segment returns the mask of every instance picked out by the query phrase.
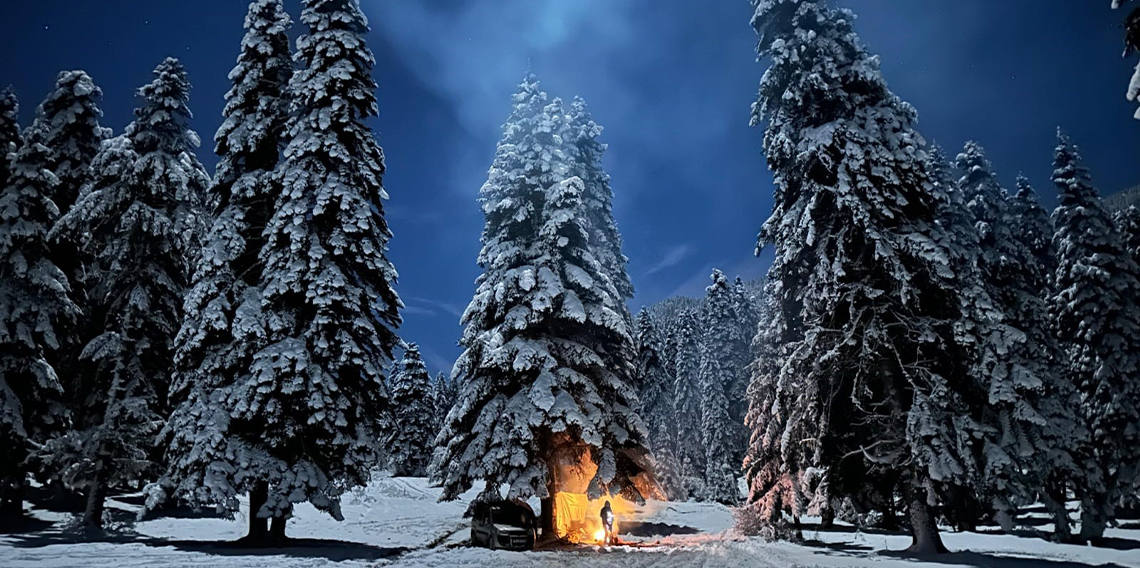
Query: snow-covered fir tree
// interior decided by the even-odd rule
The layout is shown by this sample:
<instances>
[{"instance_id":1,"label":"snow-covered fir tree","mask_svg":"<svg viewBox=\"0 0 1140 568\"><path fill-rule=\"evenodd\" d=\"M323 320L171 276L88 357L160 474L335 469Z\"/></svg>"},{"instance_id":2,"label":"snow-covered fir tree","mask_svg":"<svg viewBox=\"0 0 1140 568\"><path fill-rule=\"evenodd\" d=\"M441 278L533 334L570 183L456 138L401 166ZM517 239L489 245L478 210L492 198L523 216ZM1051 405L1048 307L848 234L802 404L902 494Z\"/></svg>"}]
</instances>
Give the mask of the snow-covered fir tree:
<instances>
[{"instance_id":1,"label":"snow-covered fir tree","mask_svg":"<svg viewBox=\"0 0 1140 568\"><path fill-rule=\"evenodd\" d=\"M185 302L174 361L175 369L170 398L173 411L163 433L168 466L153 495L157 501L169 493L192 504L214 506L231 515L237 510L236 495L249 492L253 506L248 537L255 541L268 535L264 505L268 492L269 472L265 463L250 464L246 456L257 453L242 438L258 439L260 425L231 419L231 415L249 401L232 397L232 393L248 388L254 377L248 372L255 353L266 345L264 322L259 319L262 266L258 256L265 242L263 232L278 194L274 170L278 164L288 112L288 101L284 94L293 71L288 34L291 22L280 0L254 0L245 19L246 32L236 66L230 75L233 85L226 97L222 124L215 136L218 163L214 179L205 199L213 222L203 240L203 248Z\"/></svg>"},{"instance_id":2,"label":"snow-covered fir tree","mask_svg":"<svg viewBox=\"0 0 1140 568\"><path fill-rule=\"evenodd\" d=\"M772 415L774 403L784 416L780 452L760 453L749 461L750 500L759 503L784 476L765 476L763 459L778 455L802 468L826 468L829 489L846 496L873 490L878 475L898 474L911 522L914 552L943 551L931 508L936 483L964 484L972 455L962 449L971 431L957 428L969 411L965 399L976 391L973 384L958 380L968 359L954 329L960 303L945 238L937 221L937 201L925 163L925 143L912 126L917 113L887 89L875 57L866 51L852 28L853 14L830 7L825 0L754 0L760 55L771 60L754 107L754 123L768 122L764 145L776 187L774 212L762 229L758 244L776 251L768 289L776 308L771 326L781 331L774 344L788 354L775 366L758 365L759 372L776 375L752 377L756 385L778 385L776 398L753 390L751 416ZM800 472L784 471L793 481Z\"/></svg>"},{"instance_id":3,"label":"snow-covered fir tree","mask_svg":"<svg viewBox=\"0 0 1140 568\"><path fill-rule=\"evenodd\" d=\"M380 445L389 430L391 406L383 376L399 340L396 335L402 305L395 290L396 272L386 253L391 234L384 216L384 154L365 120L378 114L372 70L376 60L364 42L370 28L357 0L305 0L301 20L309 29L298 41L295 61L300 69L293 75L288 90L291 106L283 160L277 170L280 191L271 207L258 260L261 264L260 299L242 304L239 324L260 339L245 376L239 377L229 395L229 440L242 467L234 476L249 474L268 482L267 498L259 513L273 519L269 537L283 539L286 521L295 503L307 502L341 520L340 497L347 489L368 483L372 467L381 464Z\"/></svg>"},{"instance_id":4,"label":"snow-covered fir tree","mask_svg":"<svg viewBox=\"0 0 1140 568\"><path fill-rule=\"evenodd\" d=\"M49 168L56 176L59 182L52 197L62 215L70 211L82 188L91 178L90 166L102 143L111 136L111 130L100 125L103 114L100 107L102 91L85 71L63 71L58 75L54 89L39 106L33 128L42 133L43 141L49 152ZM52 245L52 256L56 264L67 274L71 287L71 296L85 314L88 309L87 286L91 270L90 259L84 258L77 243L71 239L58 239ZM57 357L53 360L70 400L82 388L74 381L83 374L74 370L82 364L79 360L83 337L92 337L86 317L81 316L80 330L61 339L63 345Z\"/></svg>"},{"instance_id":5,"label":"snow-covered fir tree","mask_svg":"<svg viewBox=\"0 0 1140 568\"><path fill-rule=\"evenodd\" d=\"M576 96L572 102L568 117L570 131L569 138L576 148L575 162L571 173L582 179L586 189L582 199L587 212L586 219L592 253L602 267L603 272L609 276L622 299L627 301L633 297L634 289L626 268L627 260L622 251L622 240L613 216L613 192L610 185L610 177L602 165L602 158L607 146L599 140L603 128L595 122L584 100Z\"/></svg>"},{"instance_id":6,"label":"snow-covered fir tree","mask_svg":"<svg viewBox=\"0 0 1140 568\"><path fill-rule=\"evenodd\" d=\"M1132 256L1134 260L1140 261L1140 208L1134 205L1127 208L1116 212L1114 216L1114 220L1123 238L1127 250Z\"/></svg>"},{"instance_id":7,"label":"snow-covered fir tree","mask_svg":"<svg viewBox=\"0 0 1140 568\"><path fill-rule=\"evenodd\" d=\"M741 463L736 460L738 453L735 449L739 427L732 419L727 392L740 381L736 375L745 371L744 367L735 363L747 354L747 343L739 336L733 287L726 276L719 270L713 270L711 284L707 289L705 312L702 323L705 333L701 346L698 384L700 391L702 447L705 452L705 499L731 505L739 501L736 478Z\"/></svg>"},{"instance_id":8,"label":"snow-covered fir tree","mask_svg":"<svg viewBox=\"0 0 1140 568\"><path fill-rule=\"evenodd\" d=\"M1084 476L1074 482L1081 501L1080 541L1099 540L1114 515L1114 507L1123 496L1133 492L1140 463L1140 407L1140 311L1136 302L1140 294L1140 272L1097 192L1073 142L1062 133L1054 157L1053 182L1059 191L1059 204L1052 217L1056 232L1054 239L1058 260L1050 306L1053 328L1064 349L1065 375L1080 394L1079 418L1090 434L1089 443L1077 451L1077 462L1085 468Z\"/></svg>"},{"instance_id":9,"label":"snow-covered fir tree","mask_svg":"<svg viewBox=\"0 0 1140 568\"><path fill-rule=\"evenodd\" d=\"M1054 540L1065 541L1071 537L1069 513L1066 509L1067 496L1072 486L1071 480L1082 478L1083 470L1075 459L1077 450L1088 443L1088 432L1078 420L1079 398L1074 386L1063 371L1063 350L1051 328L1049 299L1053 293L1053 280L1056 270L1056 256L1053 244L1054 229L1049 214L1040 204L1035 191L1026 177L1017 176L1017 192L1011 199L1011 232L1029 252L1030 260L1021 260L1024 299L1009 309L1009 318L1021 329L1025 329L1027 346L1036 346L1040 360L1036 363L1047 370L1041 389L1041 413L1047 424L1040 429L1041 441L1035 444L1037 455L1028 473L1034 480L1040 501L1045 503L1054 520Z\"/></svg>"},{"instance_id":10,"label":"snow-covered fir tree","mask_svg":"<svg viewBox=\"0 0 1140 568\"><path fill-rule=\"evenodd\" d=\"M781 363L791 355L792 344L785 341L787 320L777 316L779 306L774 302L781 283L770 282L766 299L769 305L763 312L751 347L755 360L752 366L752 377L747 394L749 409L744 421L751 434L743 465L749 484L748 505L738 511L738 528L748 534L759 534L769 538L797 538L801 536L785 520L785 512L797 518L805 512L807 496L800 478L809 468L814 456L795 452L785 452L785 433L802 426L795 422L803 417L786 411L790 409L800 410L791 402L813 394L788 389L797 377L781 375Z\"/></svg>"},{"instance_id":11,"label":"snow-covered fir tree","mask_svg":"<svg viewBox=\"0 0 1140 568\"><path fill-rule=\"evenodd\" d=\"M430 376L422 359L417 345L413 343L406 346L403 357L397 364L390 380L390 392L395 422L394 430L386 446L389 452L389 468L393 475L419 477L426 475L432 452L432 443L439 430L434 422L435 412Z\"/></svg>"},{"instance_id":12,"label":"snow-covered fir tree","mask_svg":"<svg viewBox=\"0 0 1140 568\"><path fill-rule=\"evenodd\" d=\"M91 162L100 149L102 142L110 137L111 130L100 125L103 113L100 107L103 93L86 72L78 70L59 73L53 90L37 109L37 114L33 127L43 132L43 142L50 152L50 169L59 180L53 199L62 214L66 214L77 199L81 188L89 180Z\"/></svg>"},{"instance_id":13,"label":"snow-covered fir tree","mask_svg":"<svg viewBox=\"0 0 1140 568\"><path fill-rule=\"evenodd\" d=\"M1014 509L1033 503L1049 474L1070 474L1071 464L1067 457L1074 444L1072 424L1064 424L1072 409L1055 367L1056 344L1049 330L1048 310L1043 292L1049 285L1048 268L1040 265L1037 237L1027 232L1019 232L1019 204L1000 186L981 145L970 141L956 160L962 176L957 185L978 235L976 260L981 284L985 290L984 305L995 305L1001 313L1001 323L989 337L994 349L983 357L974 377L983 377L988 397L973 414L988 427L977 435L984 441L978 450L985 465L975 492L989 499L1001 526L1011 531Z\"/></svg>"},{"instance_id":14,"label":"snow-covered fir tree","mask_svg":"<svg viewBox=\"0 0 1140 568\"><path fill-rule=\"evenodd\" d=\"M22 515L22 495L27 473L27 461L36 447L65 428L66 419L61 382L52 362L64 339L73 331L78 309L69 296L69 283L63 271L52 262L47 238L50 230L59 217L59 211L51 198L58 186L58 180L50 169L50 154L39 131L31 130L26 141L14 155L8 184L0 190L0 451L5 457L0 468L0 519L7 520Z\"/></svg>"},{"instance_id":15,"label":"snow-covered fir tree","mask_svg":"<svg viewBox=\"0 0 1140 568\"><path fill-rule=\"evenodd\" d=\"M1123 58L1128 58L1140 50L1140 7L1135 7L1125 19L1123 26L1125 33ZM1126 97L1129 101L1140 102L1140 63L1137 63L1126 92ZM1112 0L1111 5L1113 9L1118 9L1130 3L1130 0ZM1135 114L1135 118L1140 119L1140 107Z\"/></svg>"},{"instance_id":16,"label":"snow-covered fir tree","mask_svg":"<svg viewBox=\"0 0 1140 568\"><path fill-rule=\"evenodd\" d=\"M1018 226L1014 230L1029 247L1035 259L1034 267L1043 270L1046 275L1046 283L1050 283L1056 266L1055 252L1053 245L1054 230L1049 212L1042 206L1036 192L1027 177L1019 175L1016 181L1017 191L1012 198L1014 215Z\"/></svg>"},{"instance_id":17,"label":"snow-covered fir tree","mask_svg":"<svg viewBox=\"0 0 1140 568\"><path fill-rule=\"evenodd\" d=\"M705 452L703 444L701 394L699 380L701 340L700 317L697 311L685 310L679 315L675 332L674 389L674 411L676 418L676 441L679 472L687 497L702 498L705 494Z\"/></svg>"},{"instance_id":18,"label":"snow-covered fir tree","mask_svg":"<svg viewBox=\"0 0 1140 568\"><path fill-rule=\"evenodd\" d=\"M18 100L15 94L9 87L0 92L0 190L7 188L15 152L22 146L22 135L18 121L19 107Z\"/></svg>"},{"instance_id":19,"label":"snow-covered fir tree","mask_svg":"<svg viewBox=\"0 0 1140 568\"><path fill-rule=\"evenodd\" d=\"M638 346L637 369L637 383L639 387L640 406L637 410L645 422L649 433L650 448L653 455L657 480L660 487L670 499L684 498L684 489L679 476L676 454L676 416L674 410L673 381L666 368L661 333L652 315L644 309L637 314L636 323Z\"/></svg>"},{"instance_id":20,"label":"snow-covered fir tree","mask_svg":"<svg viewBox=\"0 0 1140 568\"><path fill-rule=\"evenodd\" d=\"M569 132L561 99L549 102L532 74L520 84L488 177L479 195L486 220L478 262L484 268L474 297L464 315L463 351L452 374L459 382L458 398L438 439L432 466L432 477L443 484L443 499L455 499L479 480L486 482L479 500L541 498L543 532L553 531L553 468L564 460L588 459L598 466L587 490L591 498L618 493L633 501L643 498L633 478L650 470L644 424L634 411L638 397L629 381L635 372L632 359L623 360L613 354L634 353L634 340L619 292L592 252L582 199L586 189L582 179L571 176Z\"/></svg>"},{"instance_id":21,"label":"snow-covered fir tree","mask_svg":"<svg viewBox=\"0 0 1140 568\"><path fill-rule=\"evenodd\" d=\"M104 496L109 487L138 482L155 470L154 437L165 418L175 336L181 320L182 300L186 290L188 259L196 254L186 233L192 233L199 217L200 192L209 179L192 155L200 140L190 126L189 96L190 84L181 62L168 58L155 69L155 80L137 91L142 101L124 135L105 143L92 164L93 178L71 210L53 229L54 237L73 240L94 264L97 277L88 287L90 327L97 334L87 340L81 354L84 375L80 380L86 397L74 409L74 430L54 443L49 456L64 471L63 482L87 491L88 500L83 522L90 529L101 528Z\"/></svg>"},{"instance_id":22,"label":"snow-covered fir tree","mask_svg":"<svg viewBox=\"0 0 1140 568\"><path fill-rule=\"evenodd\" d=\"M443 429L447 416L455 401L457 394L456 383L448 378L444 372L438 372L432 384L432 390L431 397L434 409L433 414L434 435L431 441L434 445L435 436Z\"/></svg>"}]
</instances>

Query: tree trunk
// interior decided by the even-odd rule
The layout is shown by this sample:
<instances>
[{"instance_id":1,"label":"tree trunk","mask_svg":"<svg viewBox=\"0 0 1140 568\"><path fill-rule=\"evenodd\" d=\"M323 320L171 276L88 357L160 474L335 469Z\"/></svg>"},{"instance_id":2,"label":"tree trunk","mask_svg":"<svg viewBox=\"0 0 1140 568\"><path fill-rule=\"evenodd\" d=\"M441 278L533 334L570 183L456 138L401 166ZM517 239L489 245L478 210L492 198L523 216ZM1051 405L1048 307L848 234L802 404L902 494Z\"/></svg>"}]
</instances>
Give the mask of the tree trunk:
<instances>
[{"instance_id":1,"label":"tree trunk","mask_svg":"<svg viewBox=\"0 0 1140 568\"><path fill-rule=\"evenodd\" d=\"M906 551L913 554L939 554L948 552L942 542L933 516L928 506L924 490L915 483L908 488L908 512L911 524L912 544Z\"/></svg>"},{"instance_id":2,"label":"tree trunk","mask_svg":"<svg viewBox=\"0 0 1140 568\"><path fill-rule=\"evenodd\" d=\"M555 534L554 498L552 496L541 499L540 524L541 534L543 538L553 538Z\"/></svg>"},{"instance_id":3,"label":"tree trunk","mask_svg":"<svg viewBox=\"0 0 1140 568\"><path fill-rule=\"evenodd\" d=\"M1109 500L1106 494L1099 492L1083 497L1081 503L1081 526L1078 541L1096 544L1102 538L1108 522Z\"/></svg>"},{"instance_id":4,"label":"tree trunk","mask_svg":"<svg viewBox=\"0 0 1140 568\"><path fill-rule=\"evenodd\" d=\"M554 468L552 463L548 468L547 491L547 497L540 499L540 513L539 523L542 536L544 540L552 540L556 538L555 515L555 503L556 481L554 478Z\"/></svg>"},{"instance_id":5,"label":"tree trunk","mask_svg":"<svg viewBox=\"0 0 1140 568\"><path fill-rule=\"evenodd\" d=\"M1054 523L1054 531L1052 539L1055 542L1068 543L1073 541L1069 516L1066 508L1067 494L1064 483L1055 479L1051 479L1046 484L1043 493L1043 502L1052 515Z\"/></svg>"},{"instance_id":6,"label":"tree trunk","mask_svg":"<svg viewBox=\"0 0 1140 568\"><path fill-rule=\"evenodd\" d=\"M287 521L287 517L283 516L273 516L270 528L270 539L275 542L281 542L287 540L287 537L285 531Z\"/></svg>"},{"instance_id":7,"label":"tree trunk","mask_svg":"<svg viewBox=\"0 0 1140 568\"><path fill-rule=\"evenodd\" d=\"M98 462L91 480L88 487L86 507L83 516L82 523L86 530L93 531L101 531L103 527L102 520L105 505L106 487L102 463Z\"/></svg>"},{"instance_id":8,"label":"tree trunk","mask_svg":"<svg viewBox=\"0 0 1140 568\"><path fill-rule=\"evenodd\" d=\"M822 508L820 526L821 529L829 529L834 526L835 518L835 508L832 502L828 501Z\"/></svg>"},{"instance_id":9,"label":"tree trunk","mask_svg":"<svg viewBox=\"0 0 1140 568\"><path fill-rule=\"evenodd\" d=\"M0 482L0 520L7 521L15 521L23 518L23 498L24 486L23 475L9 477Z\"/></svg>"},{"instance_id":10,"label":"tree trunk","mask_svg":"<svg viewBox=\"0 0 1140 568\"><path fill-rule=\"evenodd\" d=\"M260 481L249 491L249 499L250 503L249 512L249 528L248 533L244 539L253 542L258 542L265 541L268 536L267 519L264 517L259 517L258 513L268 500L268 482Z\"/></svg>"}]
</instances>

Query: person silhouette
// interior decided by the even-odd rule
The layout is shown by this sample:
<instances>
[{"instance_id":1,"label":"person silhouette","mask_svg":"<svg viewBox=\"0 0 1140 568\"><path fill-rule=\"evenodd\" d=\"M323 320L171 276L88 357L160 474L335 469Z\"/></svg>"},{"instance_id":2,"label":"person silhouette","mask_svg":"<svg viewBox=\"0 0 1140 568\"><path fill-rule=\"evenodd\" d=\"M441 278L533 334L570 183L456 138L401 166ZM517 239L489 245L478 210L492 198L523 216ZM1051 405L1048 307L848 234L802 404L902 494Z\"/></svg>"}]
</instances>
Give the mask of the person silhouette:
<instances>
[{"instance_id":1,"label":"person silhouette","mask_svg":"<svg viewBox=\"0 0 1140 568\"><path fill-rule=\"evenodd\" d=\"M600 512L600 514L604 531L604 539L603 544L608 545L612 543L614 539L613 530L614 515L609 501L607 500Z\"/></svg>"}]
</instances>

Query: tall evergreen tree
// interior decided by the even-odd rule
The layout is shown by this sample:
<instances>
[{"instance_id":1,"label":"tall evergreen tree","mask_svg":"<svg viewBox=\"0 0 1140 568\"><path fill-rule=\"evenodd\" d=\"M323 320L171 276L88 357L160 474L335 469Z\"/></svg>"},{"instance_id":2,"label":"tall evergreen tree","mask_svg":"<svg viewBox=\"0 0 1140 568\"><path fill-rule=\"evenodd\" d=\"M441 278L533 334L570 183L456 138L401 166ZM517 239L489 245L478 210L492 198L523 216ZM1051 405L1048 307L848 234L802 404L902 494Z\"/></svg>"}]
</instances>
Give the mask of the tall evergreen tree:
<instances>
[{"instance_id":1,"label":"tall evergreen tree","mask_svg":"<svg viewBox=\"0 0 1140 568\"><path fill-rule=\"evenodd\" d=\"M1049 471L1052 450L1065 452L1066 448L1051 448L1041 443L1054 426L1047 417L1065 415L1068 401L1053 398L1046 388L1058 381L1052 359L1057 347L1048 331L1048 314L1042 290L1047 288L1048 280L1026 235L1015 232L1018 220L1014 201L999 184L982 147L970 141L956 160L958 168L964 175L957 184L978 234L977 259L980 281L988 297L987 305L995 305L1001 314L1001 325L989 337L994 344L991 352L983 356L975 376L982 377L987 397L972 414L988 428L979 433L984 442L978 450L984 464L978 493L989 498L999 521L1006 530L1012 529L1012 514L1016 508L1034 502L1043 480L1036 474ZM1057 441L1054 435L1045 439Z\"/></svg>"},{"instance_id":2,"label":"tall evergreen tree","mask_svg":"<svg viewBox=\"0 0 1140 568\"><path fill-rule=\"evenodd\" d=\"M455 382L451 380L442 372L438 372L432 384L432 394L431 396L434 408L433 418L434 430L434 434L432 440L433 445L435 438L445 425L447 416L458 395Z\"/></svg>"},{"instance_id":3,"label":"tall evergreen tree","mask_svg":"<svg viewBox=\"0 0 1140 568\"><path fill-rule=\"evenodd\" d=\"M688 497L701 497L706 494L704 481L706 453L703 446L701 393L699 383L701 333L699 327L699 313L687 310L680 314L675 334L676 348L674 367L674 410L677 422L676 431L677 454L682 482Z\"/></svg>"},{"instance_id":4,"label":"tall evergreen tree","mask_svg":"<svg viewBox=\"0 0 1140 568\"><path fill-rule=\"evenodd\" d=\"M253 0L245 20L246 33L236 67L230 74L233 85L226 97L223 122L215 136L218 165L205 199L213 222L204 238L202 252L183 306L184 314L178 336L171 396L173 412L162 434L167 441L166 459L169 464L153 495L152 507L168 492L194 505L211 504L232 515L238 509L236 495L249 492L252 511L248 539L257 540L268 536L266 502L273 463L253 462L246 457L257 452L246 440L260 440L260 423L232 419L249 401L234 396L235 392L254 388L249 370L255 353L266 346L265 322L260 319L262 265L258 256L265 243L264 234L279 188L273 173L279 161L288 113L285 91L293 71L288 34L291 22L280 0Z\"/></svg>"},{"instance_id":5,"label":"tall evergreen tree","mask_svg":"<svg viewBox=\"0 0 1140 568\"><path fill-rule=\"evenodd\" d=\"M431 379L420 355L418 345L407 344L402 360L398 362L392 377L390 389L396 424L389 443L389 463L393 475L420 477L426 475L432 451L432 442L439 431L434 422L435 410L432 397Z\"/></svg>"},{"instance_id":6,"label":"tall evergreen tree","mask_svg":"<svg viewBox=\"0 0 1140 568\"><path fill-rule=\"evenodd\" d=\"M1123 237L1126 248L1134 260L1140 261L1140 209L1134 205L1117 212L1114 216L1114 220Z\"/></svg>"},{"instance_id":7,"label":"tall evergreen tree","mask_svg":"<svg viewBox=\"0 0 1140 568\"><path fill-rule=\"evenodd\" d=\"M1037 457L1028 472L1036 484L1040 500L1044 502L1052 515L1055 527L1053 538L1059 541L1069 540L1071 533L1066 501L1073 479L1081 479L1083 470L1075 458L1076 452L1088 442L1088 432L1078 420L1079 401L1077 392L1063 371L1063 350L1051 328L1049 299L1053 293L1053 280L1057 266L1053 239L1054 231L1050 216L1040 204L1028 178L1020 175L1017 180L1018 192L1011 198L1012 218L1012 232L1029 252L1030 259L1021 261L1020 278L1024 297L1009 309L1010 316L1020 329L1026 329L1026 341L1028 346L1037 348L1040 365L1048 372L1043 375L1041 413L1047 424L1040 430L1041 441L1035 443Z\"/></svg>"},{"instance_id":8,"label":"tall evergreen tree","mask_svg":"<svg viewBox=\"0 0 1140 568\"><path fill-rule=\"evenodd\" d=\"M1013 210L1018 226L1017 232L1029 247L1035 259L1034 267L1044 271L1046 284L1050 282L1056 267L1055 251L1052 244L1054 231L1050 215L1042 206L1033 187L1025 176L1019 175L1016 182L1017 191L1013 198Z\"/></svg>"},{"instance_id":9,"label":"tall evergreen tree","mask_svg":"<svg viewBox=\"0 0 1140 568\"><path fill-rule=\"evenodd\" d=\"M47 236L60 213L51 198L59 182L49 167L50 154L39 132L31 129L28 139L15 154L7 186L0 188L0 451L5 457L0 468L0 521L22 516L23 489L27 473L27 461L35 447L64 428L66 420L61 382L51 361L77 317L78 309L69 296L69 283L64 273L52 262Z\"/></svg>"},{"instance_id":10,"label":"tall evergreen tree","mask_svg":"<svg viewBox=\"0 0 1140 568\"><path fill-rule=\"evenodd\" d=\"M61 71L56 80L55 88L39 106L33 128L43 131L43 142L50 152L49 166L59 181L53 199L62 214L66 214L79 196L80 189L90 179L90 164L100 149L103 141L110 137L111 131L100 124L103 114L100 107L103 92L85 71Z\"/></svg>"},{"instance_id":11,"label":"tall evergreen tree","mask_svg":"<svg viewBox=\"0 0 1140 568\"><path fill-rule=\"evenodd\" d=\"M1125 19L1123 27L1125 31L1124 41L1125 47L1122 57L1127 58L1140 50L1140 7L1135 7ZM1131 101L1136 102L1140 99L1140 63L1138 63L1132 76L1126 94L1126 98ZM1118 9L1128 4L1131 0L1112 0L1112 9ZM1135 114L1135 118L1140 119L1140 107Z\"/></svg>"},{"instance_id":12,"label":"tall evergreen tree","mask_svg":"<svg viewBox=\"0 0 1140 568\"><path fill-rule=\"evenodd\" d=\"M376 60L363 41L370 28L357 0L306 0L301 18L309 32L298 40L295 60L300 68L290 81L291 115L283 161L277 169L281 188L263 233L266 240L258 256L261 265L260 300L247 316L257 328L263 345L252 355L248 380L239 381L234 391L236 427L230 427L242 444L256 450L260 462L250 466L269 483L267 499L260 512L273 518L270 537L281 539L293 504L305 501L341 520L340 495L347 489L368 483L371 468L380 463L379 442L389 430L391 406L383 375L393 356L402 305L394 288L397 274L386 253L391 236L381 203L388 197L381 182L385 169L383 152L365 121L378 113L372 70Z\"/></svg>"},{"instance_id":13,"label":"tall evergreen tree","mask_svg":"<svg viewBox=\"0 0 1140 568\"><path fill-rule=\"evenodd\" d=\"M745 371L744 366L735 364L744 354L733 299L733 289L726 276L720 270L713 270L711 285L707 288L705 312L703 322L705 332L701 347L698 385L700 389L702 446L705 452L705 498L727 504L735 504L739 499L736 483L736 472L739 468L734 447L738 437L738 427L731 417L729 400L726 393L738 382L736 375Z\"/></svg>"},{"instance_id":14,"label":"tall evergreen tree","mask_svg":"<svg viewBox=\"0 0 1140 568\"><path fill-rule=\"evenodd\" d=\"M55 88L40 105L32 128L40 131L49 154L48 167L60 181L52 197L62 215L68 213L78 197L81 189L93 177L90 167L103 142L110 137L111 131L100 124L103 114L100 108L102 91L85 71L62 71L57 78ZM90 309L87 289L93 267L73 239L62 239L52 243L52 258L68 277L71 285L71 296L85 314ZM99 331L89 329L90 321L81 314L78 329L61 339L63 346L53 362L63 382L67 399L72 399L83 389L75 380L82 376L79 356L83 346L83 339L93 337Z\"/></svg>"},{"instance_id":15,"label":"tall evergreen tree","mask_svg":"<svg viewBox=\"0 0 1140 568\"><path fill-rule=\"evenodd\" d=\"M1066 376L1081 396L1079 418L1090 433L1091 441L1078 451L1078 463L1087 467L1086 475L1075 483L1081 502L1081 530L1078 538L1083 541L1100 539L1114 512L1114 505L1131 490L1140 466L1140 407L1140 313L1136 301L1140 287L1140 272L1134 259L1127 252L1121 235L1104 207L1075 145L1062 133L1055 153L1053 181L1059 191L1059 205L1053 214L1058 265L1050 307L1054 331L1065 348Z\"/></svg>"},{"instance_id":16,"label":"tall evergreen tree","mask_svg":"<svg viewBox=\"0 0 1140 568\"><path fill-rule=\"evenodd\" d=\"M101 529L104 498L109 487L146 478L155 470L154 439L165 415L176 332L181 320L182 299L186 289L193 239L186 237L200 221L200 193L209 179L193 156L199 137L190 129L189 82L182 64L169 58L155 68L155 80L137 91L142 101L124 135L105 144L91 166L96 175L52 234L78 243L83 254L95 263L98 278L89 286L92 327L98 333L87 341L80 358L86 362L83 387L88 396L75 408L74 431L57 441L51 454L66 471L63 481L88 491L84 522L89 529Z\"/></svg>"},{"instance_id":17,"label":"tall evergreen tree","mask_svg":"<svg viewBox=\"0 0 1140 568\"><path fill-rule=\"evenodd\" d=\"M0 190L7 189L12 170L12 163L16 151L22 146L22 135L18 122L19 108L18 99L10 87L0 92Z\"/></svg>"},{"instance_id":18,"label":"tall evergreen tree","mask_svg":"<svg viewBox=\"0 0 1140 568\"><path fill-rule=\"evenodd\" d=\"M586 189L582 199L587 212L586 219L591 251L602 267L603 272L609 276L622 300L628 300L633 297L634 289L626 268L628 260L622 252L622 240L613 216L613 192L610 185L610 177L602 165L601 161L607 146L599 140L603 128L595 122L583 99L575 96L568 116L571 139L575 147L576 157L572 173L582 179Z\"/></svg>"},{"instance_id":19,"label":"tall evergreen tree","mask_svg":"<svg viewBox=\"0 0 1140 568\"><path fill-rule=\"evenodd\" d=\"M637 383L640 388L640 405L638 412L645 422L649 433L650 448L654 458L656 477L661 488L669 498L675 499L684 497L684 489L679 476L676 454L676 416L674 410L673 382L665 367L661 334L650 313L643 308L636 317L638 347L637 368Z\"/></svg>"},{"instance_id":20,"label":"tall evergreen tree","mask_svg":"<svg viewBox=\"0 0 1140 568\"><path fill-rule=\"evenodd\" d=\"M964 450L973 429L960 427L968 414L967 399L976 396L974 385L959 380L968 357L955 332L961 301L943 230L937 223L938 204L925 163L925 143L912 126L917 113L888 90L875 57L866 51L852 28L852 14L829 7L824 0L755 0L754 26L760 37L759 54L772 60L754 107L754 124L768 120L764 151L776 178L775 209L760 234L759 246L773 246L776 258L769 275L780 337L774 341L789 354L778 366L757 368L777 375L752 379L760 385L781 384L782 401L756 393L751 405L757 416L773 412L758 405L775 403L785 416L780 452L801 467L827 468L829 486L847 496L873 490L875 476L891 473L900 476L912 527L912 552L944 552L930 508L937 483L965 483L973 456ZM765 469L762 453L750 462L751 500L761 500L779 479L757 475Z\"/></svg>"},{"instance_id":21,"label":"tall evergreen tree","mask_svg":"<svg viewBox=\"0 0 1140 568\"><path fill-rule=\"evenodd\" d=\"M587 490L591 498L616 493L637 501L643 497L633 478L649 470L645 427L634 411L638 398L628 380L634 373L632 362L612 355L634 352L633 332L622 312L624 303L616 287L592 254L582 198L586 188L581 178L571 177L565 112L559 99L549 103L532 75L521 84L480 199L486 220L478 263L485 269L477 282L477 291L464 316L463 352L452 375L460 379L458 399L438 440L432 467L433 477L443 483L443 499L454 499L479 479L486 483L480 499L540 497L544 532L553 531L553 468L564 460L588 459L598 466ZM499 494L501 484L509 486L505 497Z\"/></svg>"}]
</instances>

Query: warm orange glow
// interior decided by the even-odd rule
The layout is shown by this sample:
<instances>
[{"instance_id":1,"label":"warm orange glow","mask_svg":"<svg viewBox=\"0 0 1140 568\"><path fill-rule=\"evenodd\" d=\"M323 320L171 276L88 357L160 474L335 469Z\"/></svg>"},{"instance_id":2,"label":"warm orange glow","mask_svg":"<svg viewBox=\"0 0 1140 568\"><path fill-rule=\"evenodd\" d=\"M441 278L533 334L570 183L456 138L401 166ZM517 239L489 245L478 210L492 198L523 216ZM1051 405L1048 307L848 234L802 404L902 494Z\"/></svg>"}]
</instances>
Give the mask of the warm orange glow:
<instances>
[{"instance_id":1,"label":"warm orange glow","mask_svg":"<svg viewBox=\"0 0 1140 568\"><path fill-rule=\"evenodd\" d=\"M606 501L610 502L611 509L614 515L613 537L616 541L620 522L633 516L636 510L636 505L618 496L604 496L598 499L589 499L587 495L589 482L598 469L584 452L577 462L569 464L561 463L555 469L555 485L558 491L555 495L554 513L557 536L577 544L604 544L606 535L601 519L601 511Z\"/></svg>"}]
</instances>

